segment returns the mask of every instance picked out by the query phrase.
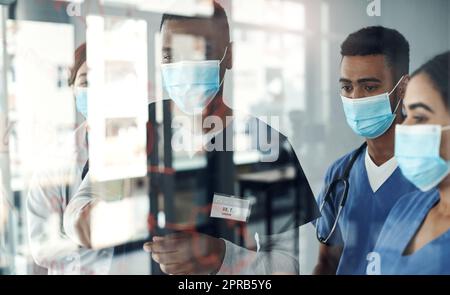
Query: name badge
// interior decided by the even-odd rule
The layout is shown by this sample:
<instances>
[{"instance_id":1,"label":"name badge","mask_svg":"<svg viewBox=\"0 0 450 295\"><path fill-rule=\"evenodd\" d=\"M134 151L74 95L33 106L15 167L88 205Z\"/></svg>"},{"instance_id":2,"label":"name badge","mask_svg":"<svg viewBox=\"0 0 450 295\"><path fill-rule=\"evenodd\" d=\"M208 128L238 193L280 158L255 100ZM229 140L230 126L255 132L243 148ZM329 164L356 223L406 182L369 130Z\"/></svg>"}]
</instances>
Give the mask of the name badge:
<instances>
[{"instance_id":1,"label":"name badge","mask_svg":"<svg viewBox=\"0 0 450 295\"><path fill-rule=\"evenodd\" d=\"M243 222L247 221L250 214L250 201L228 196L221 195L215 194L214 197L210 217L226 219L234 220Z\"/></svg>"}]
</instances>

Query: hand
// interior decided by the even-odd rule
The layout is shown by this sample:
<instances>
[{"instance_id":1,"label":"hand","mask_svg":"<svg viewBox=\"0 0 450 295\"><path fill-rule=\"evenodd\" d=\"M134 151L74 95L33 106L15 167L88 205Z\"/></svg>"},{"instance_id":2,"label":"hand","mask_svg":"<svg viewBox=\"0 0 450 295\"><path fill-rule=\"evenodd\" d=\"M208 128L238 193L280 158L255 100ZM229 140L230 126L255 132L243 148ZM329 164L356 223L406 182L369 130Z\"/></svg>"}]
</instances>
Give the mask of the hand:
<instances>
[{"instance_id":1,"label":"hand","mask_svg":"<svg viewBox=\"0 0 450 295\"><path fill-rule=\"evenodd\" d=\"M176 233L161 237L154 236L152 242L144 243L144 251L152 253L152 257L160 266L162 271L167 274L179 275L194 274L206 274L217 273L222 265L225 253L225 243L223 240L199 233Z\"/></svg>"},{"instance_id":2,"label":"hand","mask_svg":"<svg viewBox=\"0 0 450 295\"><path fill-rule=\"evenodd\" d=\"M97 203L93 202L82 208L78 219L75 223L75 229L82 246L86 248L92 248L91 243L91 233L90 228L91 222L91 213L93 209Z\"/></svg>"}]
</instances>

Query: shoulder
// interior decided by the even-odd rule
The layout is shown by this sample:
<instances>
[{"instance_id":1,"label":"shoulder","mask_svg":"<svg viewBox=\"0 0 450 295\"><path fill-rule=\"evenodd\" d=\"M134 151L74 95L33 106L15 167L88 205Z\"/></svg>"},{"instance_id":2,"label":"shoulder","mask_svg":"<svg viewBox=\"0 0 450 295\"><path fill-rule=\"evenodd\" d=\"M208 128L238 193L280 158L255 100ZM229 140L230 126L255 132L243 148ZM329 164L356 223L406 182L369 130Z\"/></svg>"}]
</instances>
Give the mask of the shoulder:
<instances>
[{"instance_id":1,"label":"shoulder","mask_svg":"<svg viewBox=\"0 0 450 295\"><path fill-rule=\"evenodd\" d=\"M49 143L49 145L45 149L37 151L37 155L36 164L46 166L50 163L54 163L58 161L64 161L70 160L82 153L87 155L88 150L86 137L87 135L87 126L86 122L81 123L83 124L77 126L73 129L64 134L58 142Z\"/></svg>"},{"instance_id":2,"label":"shoulder","mask_svg":"<svg viewBox=\"0 0 450 295\"><path fill-rule=\"evenodd\" d=\"M286 136L280 131L280 125L276 117L257 117L247 114L233 112L234 131L235 133L244 130L250 141L250 149L258 151L262 158L262 162L270 162L285 163L294 160L298 163L298 159L290 142Z\"/></svg>"},{"instance_id":3,"label":"shoulder","mask_svg":"<svg viewBox=\"0 0 450 295\"><path fill-rule=\"evenodd\" d=\"M57 183L64 183L64 180L68 178L77 166L84 165L88 157L88 152L86 140L86 125L82 124L69 134L64 137L59 144L52 145L47 148L47 150L37 152L32 168L32 173L29 185L29 188L44 186L42 187L52 186Z\"/></svg>"},{"instance_id":4,"label":"shoulder","mask_svg":"<svg viewBox=\"0 0 450 295\"><path fill-rule=\"evenodd\" d=\"M279 129L280 129L279 119L276 117L264 116L260 117L256 117L252 115L248 114L238 113L233 113L234 121L243 123L244 122L249 126L250 130L254 132L259 131L269 131L273 134L279 134L281 138L286 138Z\"/></svg>"},{"instance_id":5,"label":"shoulder","mask_svg":"<svg viewBox=\"0 0 450 295\"><path fill-rule=\"evenodd\" d=\"M397 241L403 237L406 229L410 228L411 224L417 221L419 216L421 215L422 210L427 210L429 203L434 202L439 198L439 192L436 190L432 190L428 192L422 192L417 190L403 195L396 203L389 213L378 238L375 248L375 252L379 252L395 250L395 248L398 243L393 243L393 241Z\"/></svg>"},{"instance_id":6,"label":"shoulder","mask_svg":"<svg viewBox=\"0 0 450 295\"><path fill-rule=\"evenodd\" d=\"M417 210L425 208L429 202L433 202L439 197L439 193L437 189L434 189L427 192L423 192L418 190L408 193L404 195L399 199L391 210L388 219L391 222L395 222L400 219L403 220L410 214L416 214Z\"/></svg>"}]
</instances>

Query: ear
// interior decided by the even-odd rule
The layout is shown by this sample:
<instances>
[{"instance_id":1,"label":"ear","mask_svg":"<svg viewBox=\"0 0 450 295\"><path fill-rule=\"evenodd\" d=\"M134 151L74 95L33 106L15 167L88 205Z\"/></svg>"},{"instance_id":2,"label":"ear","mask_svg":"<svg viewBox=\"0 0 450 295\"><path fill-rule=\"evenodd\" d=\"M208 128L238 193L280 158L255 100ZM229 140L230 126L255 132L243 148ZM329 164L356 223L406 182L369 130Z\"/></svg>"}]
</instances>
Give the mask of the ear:
<instances>
[{"instance_id":1,"label":"ear","mask_svg":"<svg viewBox=\"0 0 450 295\"><path fill-rule=\"evenodd\" d=\"M227 55L225 59L225 65L227 70L231 70L233 66L233 42L231 42L228 44Z\"/></svg>"},{"instance_id":2,"label":"ear","mask_svg":"<svg viewBox=\"0 0 450 295\"><path fill-rule=\"evenodd\" d=\"M405 75L403 79L398 88L398 97L401 99L403 99L405 95L407 86L410 80L410 76L409 75Z\"/></svg>"}]
</instances>

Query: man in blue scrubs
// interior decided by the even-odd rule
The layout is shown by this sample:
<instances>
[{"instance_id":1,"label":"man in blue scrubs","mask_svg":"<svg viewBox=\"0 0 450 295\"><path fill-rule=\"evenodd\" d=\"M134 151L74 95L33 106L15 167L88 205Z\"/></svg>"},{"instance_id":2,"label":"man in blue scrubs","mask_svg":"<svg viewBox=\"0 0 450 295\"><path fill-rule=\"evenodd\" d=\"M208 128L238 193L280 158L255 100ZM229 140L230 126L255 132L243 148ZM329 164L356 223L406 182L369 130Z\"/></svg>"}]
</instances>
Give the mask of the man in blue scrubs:
<instances>
[{"instance_id":1,"label":"man in blue scrubs","mask_svg":"<svg viewBox=\"0 0 450 295\"><path fill-rule=\"evenodd\" d=\"M355 133L365 138L367 147L363 146L359 153L353 151L334 162L326 172L324 188L318 198L319 205L323 203L328 187L333 180L342 176L347 167L352 166L348 178L348 196L340 214L338 212L344 190L342 182L332 189L323 207L322 216L316 223L318 237L323 240L319 252L319 260L314 272L318 274L366 274L367 254L373 249L384 222L390 210L401 196L415 190L414 186L403 177L394 158L395 125L401 123L404 119L402 112L402 101L408 80L409 64L409 43L398 31L382 27L368 27L349 35L340 47L342 56L340 84L341 90L341 98L348 124ZM348 164L356 153L353 165ZM333 231L333 224L337 218L337 224Z\"/></svg>"}]
</instances>

